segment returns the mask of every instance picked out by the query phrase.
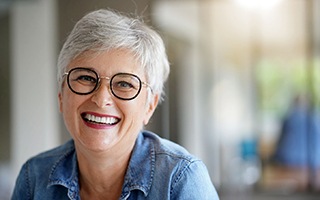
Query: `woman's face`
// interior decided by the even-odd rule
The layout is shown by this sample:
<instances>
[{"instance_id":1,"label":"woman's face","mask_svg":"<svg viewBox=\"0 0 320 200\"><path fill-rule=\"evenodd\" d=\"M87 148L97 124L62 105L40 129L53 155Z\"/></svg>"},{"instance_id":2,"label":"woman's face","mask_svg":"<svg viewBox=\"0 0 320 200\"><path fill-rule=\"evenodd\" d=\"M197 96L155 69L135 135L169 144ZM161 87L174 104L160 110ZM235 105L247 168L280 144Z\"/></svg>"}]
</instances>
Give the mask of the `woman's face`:
<instances>
[{"instance_id":1,"label":"woman's face","mask_svg":"<svg viewBox=\"0 0 320 200\"><path fill-rule=\"evenodd\" d=\"M144 124L147 124L158 102L158 95L153 95L151 101L147 102L148 87L142 86L140 93L135 99L127 101L119 99L112 95L109 84L109 80L105 79L101 79L101 84L99 88L91 94L85 95L79 95L74 93L68 88L65 76L63 87L59 96L60 111L62 114L67 128L75 142L77 148L98 152L113 151L117 151L132 148L138 134ZM120 73L131 73L137 75L142 81L146 82L145 74L131 52L127 50L121 50L117 49L100 53L93 53L87 52L79 56L68 65L67 70L79 67L91 68L98 73L100 77L111 77L115 74Z\"/></svg>"}]
</instances>

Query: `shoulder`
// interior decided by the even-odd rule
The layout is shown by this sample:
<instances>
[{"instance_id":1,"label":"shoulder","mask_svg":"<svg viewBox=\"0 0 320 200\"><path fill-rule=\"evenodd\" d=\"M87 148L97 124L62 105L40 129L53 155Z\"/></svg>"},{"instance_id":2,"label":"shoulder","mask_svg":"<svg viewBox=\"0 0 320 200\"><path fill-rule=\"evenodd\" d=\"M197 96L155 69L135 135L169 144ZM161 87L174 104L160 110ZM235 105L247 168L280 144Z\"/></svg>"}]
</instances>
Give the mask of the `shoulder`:
<instances>
[{"instance_id":1,"label":"shoulder","mask_svg":"<svg viewBox=\"0 0 320 200\"><path fill-rule=\"evenodd\" d=\"M34 164L39 164L48 165L51 163L53 163L62 158L69 155L70 154L75 151L74 143L73 140L69 140L69 141L62 145L47 151L41 153L35 156L30 158L27 162L27 163Z\"/></svg>"},{"instance_id":2,"label":"shoulder","mask_svg":"<svg viewBox=\"0 0 320 200\"><path fill-rule=\"evenodd\" d=\"M24 165L22 169L27 169L27 173L30 177L28 180L31 182L37 182L40 180L45 179L47 183L51 181L52 178L61 177L67 173L72 171L75 164L75 160L73 159L75 156L75 149L73 139L64 144L53 149L46 151L35 156L29 159ZM65 173L61 173L64 171Z\"/></svg>"},{"instance_id":3,"label":"shoulder","mask_svg":"<svg viewBox=\"0 0 320 200\"><path fill-rule=\"evenodd\" d=\"M155 154L155 161L153 179L153 183L150 194L157 194L160 190L163 195L165 194L169 197L181 199L218 199L216 191L212 183L206 167L202 160L191 154L183 147L178 144L162 138L151 132L144 131L139 137L141 141L143 137L144 145L149 147L151 154Z\"/></svg>"},{"instance_id":4,"label":"shoulder","mask_svg":"<svg viewBox=\"0 0 320 200\"><path fill-rule=\"evenodd\" d=\"M39 154L31 158L24 163L16 180L16 184L14 190L12 199L20 199L23 195L26 198L31 199L35 194L39 195L43 193L47 187L50 180L50 177L55 170L56 167L60 162L62 160L68 161L65 165L70 167L70 162L69 156L72 156L74 153L74 145L73 141L69 141L63 145Z\"/></svg>"},{"instance_id":5,"label":"shoulder","mask_svg":"<svg viewBox=\"0 0 320 200\"><path fill-rule=\"evenodd\" d=\"M143 143L144 145L149 146L151 153L155 158L155 165L158 171L161 173L171 174L173 180L177 180L181 178L181 175L185 174L186 171L191 170L196 173L199 170L207 170L202 160L190 153L185 148L178 144L168 140L160 137L154 133L146 131L143 131L140 137L143 137L144 142Z\"/></svg>"},{"instance_id":6,"label":"shoulder","mask_svg":"<svg viewBox=\"0 0 320 200\"><path fill-rule=\"evenodd\" d=\"M169 157L173 159L185 160L191 162L200 160L198 158L188 152L185 148L178 144L166 139L160 137L154 133L149 131L143 131L142 133L143 141L144 139L146 144L151 144L154 150L156 157L163 156Z\"/></svg>"},{"instance_id":7,"label":"shoulder","mask_svg":"<svg viewBox=\"0 0 320 200\"><path fill-rule=\"evenodd\" d=\"M33 180L35 181L40 178L41 179L47 177L48 179L52 172L61 161L65 162L69 162L66 164L71 164L72 159L68 158L71 157L75 154L74 142L71 140L62 145L47 151L41 153L27 160L25 164L23 165L21 170L20 172L21 174L23 170L25 170L25 174L30 176L30 181Z\"/></svg>"}]
</instances>

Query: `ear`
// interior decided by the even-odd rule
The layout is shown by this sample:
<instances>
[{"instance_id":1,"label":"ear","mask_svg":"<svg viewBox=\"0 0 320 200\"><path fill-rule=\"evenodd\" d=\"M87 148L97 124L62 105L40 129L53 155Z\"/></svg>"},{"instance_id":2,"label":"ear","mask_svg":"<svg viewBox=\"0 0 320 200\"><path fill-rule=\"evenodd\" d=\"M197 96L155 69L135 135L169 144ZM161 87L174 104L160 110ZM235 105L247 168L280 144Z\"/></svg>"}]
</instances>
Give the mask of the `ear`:
<instances>
[{"instance_id":1,"label":"ear","mask_svg":"<svg viewBox=\"0 0 320 200\"><path fill-rule=\"evenodd\" d=\"M151 98L153 99L151 99L147 108L145 117L143 121L144 125L147 125L157 106L159 101L159 94L155 94L157 95L153 95Z\"/></svg>"},{"instance_id":2,"label":"ear","mask_svg":"<svg viewBox=\"0 0 320 200\"><path fill-rule=\"evenodd\" d=\"M63 106L62 99L62 95L60 91L58 94L59 108L60 113L64 112L63 111Z\"/></svg>"}]
</instances>

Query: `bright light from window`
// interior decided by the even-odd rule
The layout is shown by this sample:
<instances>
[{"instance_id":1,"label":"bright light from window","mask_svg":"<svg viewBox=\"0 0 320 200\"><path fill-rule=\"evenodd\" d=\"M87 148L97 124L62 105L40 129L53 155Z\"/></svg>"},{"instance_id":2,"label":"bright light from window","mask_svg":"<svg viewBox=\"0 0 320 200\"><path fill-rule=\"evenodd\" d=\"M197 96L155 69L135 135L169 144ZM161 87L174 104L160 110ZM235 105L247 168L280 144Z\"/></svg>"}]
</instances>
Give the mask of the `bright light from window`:
<instances>
[{"instance_id":1,"label":"bright light from window","mask_svg":"<svg viewBox=\"0 0 320 200\"><path fill-rule=\"evenodd\" d=\"M281 2L283 0L235 0L237 3L246 8L251 9L261 9L265 10L273 8L275 6Z\"/></svg>"}]
</instances>

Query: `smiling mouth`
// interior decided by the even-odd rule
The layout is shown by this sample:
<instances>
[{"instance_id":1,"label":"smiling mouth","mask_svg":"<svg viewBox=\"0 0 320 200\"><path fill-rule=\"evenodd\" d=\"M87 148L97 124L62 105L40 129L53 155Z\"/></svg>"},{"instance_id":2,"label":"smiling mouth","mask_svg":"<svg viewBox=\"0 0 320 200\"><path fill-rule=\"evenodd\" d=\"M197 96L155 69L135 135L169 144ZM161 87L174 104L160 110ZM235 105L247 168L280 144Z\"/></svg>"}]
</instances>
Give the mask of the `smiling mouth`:
<instances>
[{"instance_id":1,"label":"smiling mouth","mask_svg":"<svg viewBox=\"0 0 320 200\"><path fill-rule=\"evenodd\" d=\"M119 118L108 116L109 117L105 116L96 116L91 114L85 113L83 115L82 113L82 118L87 122L96 124L107 125L113 125L117 124L120 120Z\"/></svg>"}]
</instances>

